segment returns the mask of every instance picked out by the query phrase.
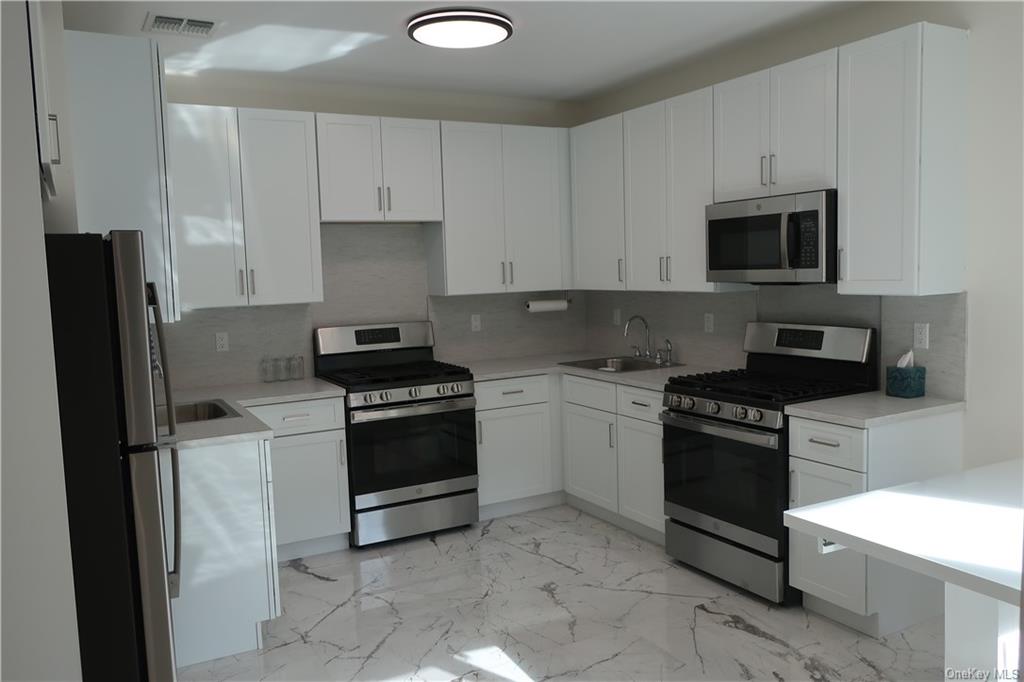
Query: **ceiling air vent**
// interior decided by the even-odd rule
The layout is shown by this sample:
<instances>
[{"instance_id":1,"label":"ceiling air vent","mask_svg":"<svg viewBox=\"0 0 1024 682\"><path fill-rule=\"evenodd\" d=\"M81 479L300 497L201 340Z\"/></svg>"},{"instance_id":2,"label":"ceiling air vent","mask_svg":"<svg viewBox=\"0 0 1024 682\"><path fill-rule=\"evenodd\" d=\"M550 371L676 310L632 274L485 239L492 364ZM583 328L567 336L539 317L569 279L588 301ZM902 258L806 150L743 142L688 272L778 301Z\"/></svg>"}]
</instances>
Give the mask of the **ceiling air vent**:
<instances>
[{"instance_id":1,"label":"ceiling air vent","mask_svg":"<svg viewBox=\"0 0 1024 682\"><path fill-rule=\"evenodd\" d=\"M213 32L216 24L211 21L189 18L177 17L148 13L142 31L169 34L178 34L191 37L209 37Z\"/></svg>"}]
</instances>

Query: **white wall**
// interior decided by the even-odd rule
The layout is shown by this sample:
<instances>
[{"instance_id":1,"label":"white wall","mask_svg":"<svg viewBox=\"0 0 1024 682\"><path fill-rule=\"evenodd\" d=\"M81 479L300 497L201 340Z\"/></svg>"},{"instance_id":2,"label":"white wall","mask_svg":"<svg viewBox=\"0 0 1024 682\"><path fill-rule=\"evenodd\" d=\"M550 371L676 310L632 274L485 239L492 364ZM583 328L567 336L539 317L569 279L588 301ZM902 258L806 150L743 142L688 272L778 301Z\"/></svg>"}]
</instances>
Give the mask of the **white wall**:
<instances>
[{"instance_id":1,"label":"white wall","mask_svg":"<svg viewBox=\"0 0 1024 682\"><path fill-rule=\"evenodd\" d=\"M824 17L768 33L660 71L579 103L578 123L682 93L818 51L922 20L970 29L968 164L969 243L967 257L967 346L966 391L968 402L965 457L970 466L1022 456L1022 414L1024 410L1021 377L1024 373L1022 251L1022 127L1022 35L1024 31L1024 4L1017 2L874 2L842 7Z\"/></svg>"},{"instance_id":2,"label":"white wall","mask_svg":"<svg viewBox=\"0 0 1024 682\"><path fill-rule=\"evenodd\" d=\"M2 463L0 467L2 482L2 549L2 610L0 674L4 680L81 680L79 651L50 320L27 35L25 3L2 2L2 183L0 287L2 294L2 365Z\"/></svg>"}]
</instances>

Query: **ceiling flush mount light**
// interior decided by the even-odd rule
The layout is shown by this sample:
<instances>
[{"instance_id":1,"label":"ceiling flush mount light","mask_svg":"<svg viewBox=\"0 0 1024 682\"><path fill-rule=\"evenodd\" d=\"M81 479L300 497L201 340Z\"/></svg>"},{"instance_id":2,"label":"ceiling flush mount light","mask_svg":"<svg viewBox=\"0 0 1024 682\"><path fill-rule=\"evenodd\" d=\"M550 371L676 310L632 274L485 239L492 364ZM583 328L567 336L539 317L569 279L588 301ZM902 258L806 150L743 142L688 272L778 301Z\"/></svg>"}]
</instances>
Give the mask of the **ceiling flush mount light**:
<instances>
[{"instance_id":1,"label":"ceiling flush mount light","mask_svg":"<svg viewBox=\"0 0 1024 682\"><path fill-rule=\"evenodd\" d=\"M505 41L512 35L513 27L511 20L500 14L487 10L450 8L430 11L414 16L408 23L408 35L415 41L429 46L458 49L485 47Z\"/></svg>"}]
</instances>

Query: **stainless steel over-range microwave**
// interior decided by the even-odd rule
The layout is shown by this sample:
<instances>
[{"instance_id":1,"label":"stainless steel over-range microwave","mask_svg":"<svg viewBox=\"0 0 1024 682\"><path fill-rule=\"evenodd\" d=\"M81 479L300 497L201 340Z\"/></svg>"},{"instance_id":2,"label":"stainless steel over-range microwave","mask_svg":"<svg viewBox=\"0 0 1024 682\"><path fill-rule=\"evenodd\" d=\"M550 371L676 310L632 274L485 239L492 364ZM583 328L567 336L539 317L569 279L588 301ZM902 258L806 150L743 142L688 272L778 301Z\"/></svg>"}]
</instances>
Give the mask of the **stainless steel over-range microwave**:
<instances>
[{"instance_id":1,"label":"stainless steel over-range microwave","mask_svg":"<svg viewBox=\"0 0 1024 682\"><path fill-rule=\"evenodd\" d=\"M837 193L835 189L713 204L706 206L707 256L707 282L770 283L821 283L837 281L836 225L837 217Z\"/></svg>"}]
</instances>

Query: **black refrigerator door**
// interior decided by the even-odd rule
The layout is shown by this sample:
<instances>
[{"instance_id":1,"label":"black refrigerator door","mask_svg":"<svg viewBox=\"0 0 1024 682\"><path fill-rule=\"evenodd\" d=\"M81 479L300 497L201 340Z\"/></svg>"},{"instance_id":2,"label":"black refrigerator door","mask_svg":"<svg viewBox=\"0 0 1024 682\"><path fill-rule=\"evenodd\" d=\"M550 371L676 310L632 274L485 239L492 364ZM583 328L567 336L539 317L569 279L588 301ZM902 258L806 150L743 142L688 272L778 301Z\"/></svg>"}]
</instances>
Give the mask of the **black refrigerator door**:
<instances>
[{"instance_id":1,"label":"black refrigerator door","mask_svg":"<svg viewBox=\"0 0 1024 682\"><path fill-rule=\"evenodd\" d=\"M83 676L87 679L148 680L144 643L144 633L128 459L122 447L125 432L123 400L109 250L100 235L47 235L46 244L57 383Z\"/></svg>"}]
</instances>

